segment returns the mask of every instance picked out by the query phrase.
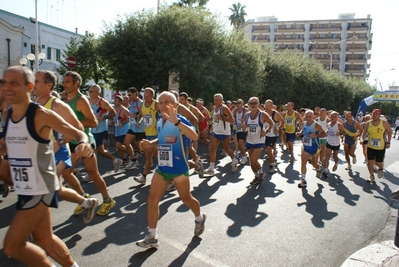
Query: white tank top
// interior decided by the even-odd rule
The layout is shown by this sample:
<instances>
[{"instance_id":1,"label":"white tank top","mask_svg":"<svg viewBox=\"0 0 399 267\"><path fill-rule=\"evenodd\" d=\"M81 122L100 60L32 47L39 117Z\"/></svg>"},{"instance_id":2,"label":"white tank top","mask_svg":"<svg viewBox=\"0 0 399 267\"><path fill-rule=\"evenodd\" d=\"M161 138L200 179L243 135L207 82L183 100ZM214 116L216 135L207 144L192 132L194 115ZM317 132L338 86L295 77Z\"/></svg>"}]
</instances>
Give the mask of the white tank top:
<instances>
[{"instance_id":1,"label":"white tank top","mask_svg":"<svg viewBox=\"0 0 399 267\"><path fill-rule=\"evenodd\" d=\"M257 116L253 119L251 118L251 114L248 114L247 121L246 119L247 131L247 135L246 142L250 144L264 144L265 142L266 137L265 136L261 137L261 131L265 129L266 129L266 123L262 125L261 120L261 116L262 112L259 112Z\"/></svg>"},{"instance_id":2,"label":"white tank top","mask_svg":"<svg viewBox=\"0 0 399 267\"><path fill-rule=\"evenodd\" d=\"M215 107L214 109L213 116L213 133L219 135L231 135L231 133L230 122L225 121L217 119L217 114L220 114L223 118L222 112L223 108L227 106L222 105L217 112Z\"/></svg>"},{"instance_id":3,"label":"white tank top","mask_svg":"<svg viewBox=\"0 0 399 267\"><path fill-rule=\"evenodd\" d=\"M334 126L331 126L331 122L327 124L327 143L332 146L339 146L340 144L340 135L336 135L339 131L338 126L338 122L335 123Z\"/></svg>"},{"instance_id":4,"label":"white tank top","mask_svg":"<svg viewBox=\"0 0 399 267\"><path fill-rule=\"evenodd\" d=\"M18 195L42 195L59 190L59 183L56 174L56 166L52 143L50 140L45 140L39 137L34 128L34 115L38 104L31 103L24 118L17 122L14 122L9 118L5 135L8 153L10 169L14 185L15 190Z\"/></svg>"},{"instance_id":5,"label":"white tank top","mask_svg":"<svg viewBox=\"0 0 399 267\"><path fill-rule=\"evenodd\" d=\"M241 121L244 117L244 115L245 109L243 108L240 114L237 109L237 112L236 110L235 124L237 128L236 127L237 131L237 132L241 132L243 131L241 126L242 122Z\"/></svg>"},{"instance_id":6,"label":"white tank top","mask_svg":"<svg viewBox=\"0 0 399 267\"><path fill-rule=\"evenodd\" d=\"M323 130L327 132L328 130L327 123L328 125L327 120L327 116L323 122L320 118L321 117L317 118L318 125L319 124L322 128ZM324 140L328 138L326 137L321 137L318 139L322 139Z\"/></svg>"}]
</instances>

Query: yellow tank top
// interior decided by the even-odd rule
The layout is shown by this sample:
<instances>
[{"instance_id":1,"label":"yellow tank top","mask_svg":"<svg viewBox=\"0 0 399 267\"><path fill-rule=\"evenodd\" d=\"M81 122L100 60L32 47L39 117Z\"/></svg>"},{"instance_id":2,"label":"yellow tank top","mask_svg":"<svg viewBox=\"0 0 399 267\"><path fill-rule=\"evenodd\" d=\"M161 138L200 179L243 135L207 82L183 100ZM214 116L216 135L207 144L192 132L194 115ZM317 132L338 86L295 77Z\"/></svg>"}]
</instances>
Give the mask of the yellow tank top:
<instances>
[{"instance_id":1,"label":"yellow tank top","mask_svg":"<svg viewBox=\"0 0 399 267\"><path fill-rule=\"evenodd\" d=\"M367 146L372 149L379 150L383 150L385 147L385 142L384 137L385 129L383 125L383 121L381 119L379 123L377 126L373 126L372 121L369 122L368 129L368 136L369 134L368 140L368 144Z\"/></svg>"},{"instance_id":2,"label":"yellow tank top","mask_svg":"<svg viewBox=\"0 0 399 267\"><path fill-rule=\"evenodd\" d=\"M157 136L156 121L156 117L157 111L155 106L156 104L156 100L153 99L153 100L150 106L148 107L146 107L145 103L143 103L142 108L142 114L144 122L145 128L145 132L146 136Z\"/></svg>"},{"instance_id":3,"label":"yellow tank top","mask_svg":"<svg viewBox=\"0 0 399 267\"><path fill-rule=\"evenodd\" d=\"M291 134L296 132L296 118L295 113L294 111L292 115L288 115L288 113L285 113L284 119L285 121L285 125L284 125L286 133Z\"/></svg>"}]
</instances>

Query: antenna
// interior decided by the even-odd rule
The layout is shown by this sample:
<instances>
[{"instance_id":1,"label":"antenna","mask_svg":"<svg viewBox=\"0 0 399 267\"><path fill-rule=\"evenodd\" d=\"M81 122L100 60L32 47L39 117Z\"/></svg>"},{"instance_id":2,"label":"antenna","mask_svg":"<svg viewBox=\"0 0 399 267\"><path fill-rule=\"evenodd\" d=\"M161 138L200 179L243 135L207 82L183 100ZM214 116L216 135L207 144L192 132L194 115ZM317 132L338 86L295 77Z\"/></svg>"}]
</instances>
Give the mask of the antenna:
<instances>
[{"instance_id":1,"label":"antenna","mask_svg":"<svg viewBox=\"0 0 399 267\"><path fill-rule=\"evenodd\" d=\"M383 91L383 90L381 82L379 82L381 91Z\"/></svg>"}]
</instances>

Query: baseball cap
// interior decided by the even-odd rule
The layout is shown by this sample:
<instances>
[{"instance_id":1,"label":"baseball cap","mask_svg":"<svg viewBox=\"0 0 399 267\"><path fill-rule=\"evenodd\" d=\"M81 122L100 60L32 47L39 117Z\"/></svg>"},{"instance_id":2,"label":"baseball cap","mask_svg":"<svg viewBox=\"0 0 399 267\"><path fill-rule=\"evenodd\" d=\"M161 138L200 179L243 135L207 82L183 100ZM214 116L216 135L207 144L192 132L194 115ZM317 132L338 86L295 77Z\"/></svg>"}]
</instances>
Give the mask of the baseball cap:
<instances>
[{"instance_id":1,"label":"baseball cap","mask_svg":"<svg viewBox=\"0 0 399 267\"><path fill-rule=\"evenodd\" d=\"M201 98L197 98L196 101L197 102L204 103L202 99Z\"/></svg>"},{"instance_id":2,"label":"baseball cap","mask_svg":"<svg viewBox=\"0 0 399 267\"><path fill-rule=\"evenodd\" d=\"M114 98L117 98L122 101L123 99L123 98L120 94L116 94L115 93Z\"/></svg>"},{"instance_id":3,"label":"baseball cap","mask_svg":"<svg viewBox=\"0 0 399 267\"><path fill-rule=\"evenodd\" d=\"M231 104L232 103L229 99L228 101L227 99L226 104Z\"/></svg>"},{"instance_id":4,"label":"baseball cap","mask_svg":"<svg viewBox=\"0 0 399 267\"><path fill-rule=\"evenodd\" d=\"M326 109L325 108L321 108L320 111L326 111Z\"/></svg>"}]
</instances>

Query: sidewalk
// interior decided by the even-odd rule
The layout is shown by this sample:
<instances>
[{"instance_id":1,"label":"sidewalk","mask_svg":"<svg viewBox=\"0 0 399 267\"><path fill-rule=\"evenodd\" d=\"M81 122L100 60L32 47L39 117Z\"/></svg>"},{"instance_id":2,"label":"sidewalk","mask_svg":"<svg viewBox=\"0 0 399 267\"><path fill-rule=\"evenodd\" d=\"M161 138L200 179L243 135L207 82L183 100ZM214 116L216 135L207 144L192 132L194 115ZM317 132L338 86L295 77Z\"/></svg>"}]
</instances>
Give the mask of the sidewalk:
<instances>
[{"instance_id":1,"label":"sidewalk","mask_svg":"<svg viewBox=\"0 0 399 267\"><path fill-rule=\"evenodd\" d=\"M395 247L393 239L388 241L383 241L383 242L370 245L356 252L349 257L347 259L340 267L362 267L387 266L392 267L399 266L399 248Z\"/></svg>"}]
</instances>

